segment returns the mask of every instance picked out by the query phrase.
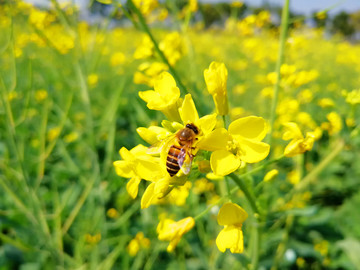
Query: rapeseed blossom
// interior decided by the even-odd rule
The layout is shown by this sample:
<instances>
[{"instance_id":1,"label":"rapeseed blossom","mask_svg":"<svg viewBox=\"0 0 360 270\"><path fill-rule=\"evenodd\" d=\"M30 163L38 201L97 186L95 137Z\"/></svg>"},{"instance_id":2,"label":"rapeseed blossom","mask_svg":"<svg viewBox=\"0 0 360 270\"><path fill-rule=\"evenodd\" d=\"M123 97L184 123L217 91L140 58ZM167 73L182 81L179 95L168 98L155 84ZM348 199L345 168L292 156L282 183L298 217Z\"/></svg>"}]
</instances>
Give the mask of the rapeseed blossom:
<instances>
[{"instance_id":1,"label":"rapeseed blossom","mask_svg":"<svg viewBox=\"0 0 360 270\"><path fill-rule=\"evenodd\" d=\"M220 115L228 115L228 109L227 86L227 82L228 72L226 68L224 63L212 62L209 67L209 69L205 69L204 74L205 81L209 92L212 96L214 101L217 112Z\"/></svg>"},{"instance_id":2,"label":"rapeseed blossom","mask_svg":"<svg viewBox=\"0 0 360 270\"><path fill-rule=\"evenodd\" d=\"M291 141L286 147L284 151L284 155L287 157L292 157L296 155L301 154L312 149L314 141L315 141L315 136L314 132L307 132L306 137L304 138L297 124L293 122L289 122L283 124L286 130L285 131L283 135L283 140L290 140L291 138Z\"/></svg>"},{"instance_id":3,"label":"rapeseed blossom","mask_svg":"<svg viewBox=\"0 0 360 270\"><path fill-rule=\"evenodd\" d=\"M180 97L180 91L176 84L174 79L168 72L164 72L154 81L154 90L143 91L139 93L140 98L147 102L147 107L152 110L157 110L161 111L171 120L178 120L179 116L177 108L177 102Z\"/></svg>"},{"instance_id":4,"label":"rapeseed blossom","mask_svg":"<svg viewBox=\"0 0 360 270\"><path fill-rule=\"evenodd\" d=\"M233 203L226 203L220 208L217 219L218 224L224 226L224 229L221 230L216 239L216 244L218 248L221 252L225 252L226 249L230 249L231 253L242 253L244 248L243 238L242 225L248 216L247 212L242 208L238 205Z\"/></svg>"},{"instance_id":5,"label":"rapeseed blossom","mask_svg":"<svg viewBox=\"0 0 360 270\"><path fill-rule=\"evenodd\" d=\"M193 228L195 224L195 220L191 217L187 217L177 222L171 219L163 218L160 222L157 227L158 239L162 241L170 241L169 246L168 244L167 250L168 252L172 252L175 248L181 239L183 235Z\"/></svg>"},{"instance_id":6,"label":"rapeseed blossom","mask_svg":"<svg viewBox=\"0 0 360 270\"><path fill-rule=\"evenodd\" d=\"M265 175L263 180L264 182L268 182L275 178L279 173L280 172L276 169L273 169L266 173L266 175Z\"/></svg>"},{"instance_id":7,"label":"rapeseed blossom","mask_svg":"<svg viewBox=\"0 0 360 270\"><path fill-rule=\"evenodd\" d=\"M199 142L198 147L210 151L214 151L211 156L210 160L211 168L216 175L222 176L230 174L246 163L256 163L266 158L270 150L270 145L260 141L266 136L268 130L268 126L263 118L254 116L248 116L234 121L230 124L228 130L224 128L219 128L208 134L203 140Z\"/></svg>"},{"instance_id":8,"label":"rapeseed blossom","mask_svg":"<svg viewBox=\"0 0 360 270\"><path fill-rule=\"evenodd\" d=\"M340 132L342 128L342 120L340 116L337 112L333 111L326 115L328 122L324 122L321 124L321 128L324 130L328 131L329 135L334 135Z\"/></svg>"},{"instance_id":9,"label":"rapeseed blossom","mask_svg":"<svg viewBox=\"0 0 360 270\"><path fill-rule=\"evenodd\" d=\"M126 187L128 193L133 199L137 197L138 191L138 187L142 179L147 180L151 180L158 176L159 172L161 172L161 169L157 159L146 154L147 148L142 145L138 145L129 151L125 147L121 148L119 152L122 159L114 162L113 164L115 168L116 173L120 176L130 179Z\"/></svg>"},{"instance_id":10,"label":"rapeseed blossom","mask_svg":"<svg viewBox=\"0 0 360 270\"><path fill-rule=\"evenodd\" d=\"M130 256L136 256L136 255L139 251L141 248L146 249L148 249L149 248L151 243L149 238L144 237L144 233L142 232L138 232L135 237L129 243L127 247L127 250Z\"/></svg>"}]
</instances>

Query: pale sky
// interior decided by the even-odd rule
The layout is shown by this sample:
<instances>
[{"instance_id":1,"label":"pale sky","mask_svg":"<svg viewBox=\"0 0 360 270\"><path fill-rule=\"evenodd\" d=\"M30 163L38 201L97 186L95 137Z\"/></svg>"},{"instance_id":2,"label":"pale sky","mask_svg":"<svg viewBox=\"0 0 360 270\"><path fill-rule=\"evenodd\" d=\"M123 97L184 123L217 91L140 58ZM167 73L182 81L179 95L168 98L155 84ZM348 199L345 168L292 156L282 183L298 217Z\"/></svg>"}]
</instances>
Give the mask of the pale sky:
<instances>
[{"instance_id":1,"label":"pale sky","mask_svg":"<svg viewBox=\"0 0 360 270\"><path fill-rule=\"evenodd\" d=\"M343 10L349 12L353 11L360 10L360 0L290 0L290 9L294 12L302 13L308 15L315 11L323 10L332 6L336 6L330 11L330 14L334 14L339 12ZM250 6L256 6L262 3L268 3L272 4L283 5L284 0L242 0ZM26 0L26 1L38 4L49 4L51 0ZM79 6L84 7L89 0L70 0L75 3ZM199 2L233 2L230 0L199 0ZM57 0L60 2L68 2L69 0Z\"/></svg>"}]
</instances>

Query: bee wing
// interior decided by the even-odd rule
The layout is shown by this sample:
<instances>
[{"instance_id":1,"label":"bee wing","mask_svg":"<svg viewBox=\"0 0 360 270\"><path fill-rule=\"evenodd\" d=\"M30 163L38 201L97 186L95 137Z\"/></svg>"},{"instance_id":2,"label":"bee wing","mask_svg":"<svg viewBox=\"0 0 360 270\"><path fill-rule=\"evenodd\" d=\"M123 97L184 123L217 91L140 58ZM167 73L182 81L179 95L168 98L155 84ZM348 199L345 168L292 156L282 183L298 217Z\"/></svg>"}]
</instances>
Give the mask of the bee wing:
<instances>
[{"instance_id":1,"label":"bee wing","mask_svg":"<svg viewBox=\"0 0 360 270\"><path fill-rule=\"evenodd\" d=\"M178 164L181 169L182 170L184 174L189 174L191 168L193 156L189 154L187 149L183 148L182 148L180 153L178 156Z\"/></svg>"},{"instance_id":2,"label":"bee wing","mask_svg":"<svg viewBox=\"0 0 360 270\"><path fill-rule=\"evenodd\" d=\"M154 144L149 147L148 148L146 152L147 152L147 154L153 155L157 154L161 154L162 151L169 147L170 142L172 142L175 137L174 133L166 138Z\"/></svg>"}]
</instances>

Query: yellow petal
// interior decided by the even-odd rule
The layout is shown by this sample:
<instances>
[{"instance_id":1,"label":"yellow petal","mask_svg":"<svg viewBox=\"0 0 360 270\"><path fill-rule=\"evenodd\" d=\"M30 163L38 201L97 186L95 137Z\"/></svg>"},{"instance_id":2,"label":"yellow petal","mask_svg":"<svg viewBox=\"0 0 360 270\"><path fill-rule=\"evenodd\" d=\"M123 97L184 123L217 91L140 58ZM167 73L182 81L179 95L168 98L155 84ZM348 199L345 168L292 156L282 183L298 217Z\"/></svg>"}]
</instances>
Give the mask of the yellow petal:
<instances>
[{"instance_id":1,"label":"yellow petal","mask_svg":"<svg viewBox=\"0 0 360 270\"><path fill-rule=\"evenodd\" d=\"M284 139L282 140L299 139L303 139L303 136L297 124L293 122L288 122L283 124L284 128L285 126L285 131L282 138Z\"/></svg>"},{"instance_id":2,"label":"yellow petal","mask_svg":"<svg viewBox=\"0 0 360 270\"><path fill-rule=\"evenodd\" d=\"M148 90L146 91L140 91L139 93L139 97L145 101L145 102L149 103L151 100L160 98L160 95L153 90Z\"/></svg>"},{"instance_id":3,"label":"yellow petal","mask_svg":"<svg viewBox=\"0 0 360 270\"><path fill-rule=\"evenodd\" d=\"M147 147L141 144L140 144L136 146L130 150L130 153L134 155L135 156L142 156L146 155Z\"/></svg>"},{"instance_id":4,"label":"yellow petal","mask_svg":"<svg viewBox=\"0 0 360 270\"><path fill-rule=\"evenodd\" d=\"M194 102L190 94L187 94L185 97L181 108L179 108L179 112L182 120L184 124L185 125L189 123L193 123L195 124L199 119L198 113L195 106Z\"/></svg>"},{"instance_id":5,"label":"yellow petal","mask_svg":"<svg viewBox=\"0 0 360 270\"><path fill-rule=\"evenodd\" d=\"M209 134L215 127L217 122L216 117L217 115L214 113L215 114L207 115L199 119L196 123L196 124L203 133L205 135Z\"/></svg>"},{"instance_id":6,"label":"yellow petal","mask_svg":"<svg viewBox=\"0 0 360 270\"><path fill-rule=\"evenodd\" d=\"M239 226L247 219L248 215L246 211L241 207L238 205L234 203L225 203L221 208L219 211L217 219L219 225L235 225Z\"/></svg>"},{"instance_id":7,"label":"yellow petal","mask_svg":"<svg viewBox=\"0 0 360 270\"><path fill-rule=\"evenodd\" d=\"M161 178L162 178L165 173L165 172L158 162L154 160L154 161L147 160L139 158L140 159L137 159L134 165L134 170L139 177L145 180L151 181L155 181Z\"/></svg>"},{"instance_id":8,"label":"yellow petal","mask_svg":"<svg viewBox=\"0 0 360 270\"><path fill-rule=\"evenodd\" d=\"M204 73L204 77L207 87L208 90L211 95L213 95L216 93L225 95L226 91L228 72L226 68L224 63L212 62L209 67L209 69L205 69Z\"/></svg>"},{"instance_id":9,"label":"yellow petal","mask_svg":"<svg viewBox=\"0 0 360 270\"><path fill-rule=\"evenodd\" d=\"M198 148L201 149L208 151L214 151L223 149L227 149L226 148L228 144L229 136L227 130L223 128L218 128L213 131L201 139L197 145Z\"/></svg>"},{"instance_id":10,"label":"yellow petal","mask_svg":"<svg viewBox=\"0 0 360 270\"><path fill-rule=\"evenodd\" d=\"M265 137L268 130L268 127L265 121L262 117L250 116L242 118L241 118L234 121L229 125L229 133L235 137L240 136L244 138L260 141Z\"/></svg>"},{"instance_id":11,"label":"yellow petal","mask_svg":"<svg viewBox=\"0 0 360 270\"><path fill-rule=\"evenodd\" d=\"M219 234L216 239L216 244L218 248L221 252L225 252L225 251L228 247L232 253L242 253L243 251L243 233L240 227L232 226L228 226L230 227L225 227Z\"/></svg>"},{"instance_id":12,"label":"yellow petal","mask_svg":"<svg viewBox=\"0 0 360 270\"><path fill-rule=\"evenodd\" d=\"M120 160L113 162L114 167L117 174L118 175L125 178L129 178L133 176L134 175L133 168L131 163L123 160Z\"/></svg>"},{"instance_id":13,"label":"yellow petal","mask_svg":"<svg viewBox=\"0 0 360 270\"><path fill-rule=\"evenodd\" d=\"M167 249L168 253L173 251L183 235L195 226L195 221L192 217L188 217L176 222L170 219L162 219L157 227L158 239L164 241L170 241L169 245Z\"/></svg>"},{"instance_id":14,"label":"yellow petal","mask_svg":"<svg viewBox=\"0 0 360 270\"><path fill-rule=\"evenodd\" d=\"M174 79L171 74L167 72L162 72L155 81L154 84L154 90L166 99L170 99L170 97L176 97L177 100L180 96L180 90L176 87L176 83Z\"/></svg>"},{"instance_id":15,"label":"yellow petal","mask_svg":"<svg viewBox=\"0 0 360 270\"><path fill-rule=\"evenodd\" d=\"M137 128L136 130L139 135L143 140L152 145L159 141L161 139L159 138L164 138L168 135L170 134L167 130L161 127L155 126L150 126L149 128L141 127Z\"/></svg>"},{"instance_id":16,"label":"yellow petal","mask_svg":"<svg viewBox=\"0 0 360 270\"><path fill-rule=\"evenodd\" d=\"M159 198L159 199L165 196L165 194L169 187L169 176L167 176L162 179L161 179L155 183L154 192L157 198Z\"/></svg>"},{"instance_id":17,"label":"yellow petal","mask_svg":"<svg viewBox=\"0 0 360 270\"><path fill-rule=\"evenodd\" d=\"M122 147L119 151L119 153L122 159L125 160L134 160L135 158L131 152L127 149L124 147Z\"/></svg>"},{"instance_id":18,"label":"yellow petal","mask_svg":"<svg viewBox=\"0 0 360 270\"><path fill-rule=\"evenodd\" d=\"M239 142L239 146L241 150L241 151L237 152L241 160L247 163L255 163L260 161L264 159L268 156L270 149L270 145L266 143L262 142L255 141L251 140L243 139Z\"/></svg>"},{"instance_id":19,"label":"yellow petal","mask_svg":"<svg viewBox=\"0 0 360 270\"><path fill-rule=\"evenodd\" d=\"M284 155L287 157L292 157L294 156L302 153L300 147L302 140L293 139L285 148L284 153Z\"/></svg>"},{"instance_id":20,"label":"yellow petal","mask_svg":"<svg viewBox=\"0 0 360 270\"><path fill-rule=\"evenodd\" d=\"M265 175L263 180L264 182L268 182L275 178L279 173L280 172L276 169L273 169L266 173L266 175Z\"/></svg>"},{"instance_id":21,"label":"yellow petal","mask_svg":"<svg viewBox=\"0 0 360 270\"><path fill-rule=\"evenodd\" d=\"M225 150L218 150L214 152L213 152L210 159L211 168L216 175L223 176L227 175L233 172L239 168L240 164L240 160L235 156L231 153Z\"/></svg>"},{"instance_id":22,"label":"yellow petal","mask_svg":"<svg viewBox=\"0 0 360 270\"><path fill-rule=\"evenodd\" d=\"M148 208L151 204L152 200L154 197L154 191L155 183L151 183L146 189L142 197L141 202L141 209L143 209Z\"/></svg>"},{"instance_id":23,"label":"yellow petal","mask_svg":"<svg viewBox=\"0 0 360 270\"><path fill-rule=\"evenodd\" d=\"M141 181L141 178L137 177L134 177L130 179L126 186L127 191L131 198L135 199L137 197L138 191L138 187Z\"/></svg>"}]
</instances>

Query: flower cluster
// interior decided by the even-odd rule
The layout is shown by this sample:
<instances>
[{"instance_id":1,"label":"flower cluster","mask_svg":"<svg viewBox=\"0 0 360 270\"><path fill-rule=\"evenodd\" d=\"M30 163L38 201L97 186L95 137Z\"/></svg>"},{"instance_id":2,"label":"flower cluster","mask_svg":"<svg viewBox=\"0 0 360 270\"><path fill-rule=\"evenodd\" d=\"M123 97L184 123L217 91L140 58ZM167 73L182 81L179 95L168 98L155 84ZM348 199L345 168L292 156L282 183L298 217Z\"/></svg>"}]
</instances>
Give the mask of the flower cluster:
<instances>
[{"instance_id":1,"label":"flower cluster","mask_svg":"<svg viewBox=\"0 0 360 270\"><path fill-rule=\"evenodd\" d=\"M209 163L213 174L217 176L224 176L230 174L243 167L248 163L256 163L266 158L270 150L270 146L262 141L267 133L269 127L262 117L250 116L238 119L230 123L228 130L217 116L224 116L228 114L227 82L227 69L223 63L212 62L204 72L204 77L208 91L212 95L217 113L210 114L200 117L191 94L180 97L180 91L171 73L163 72L153 80L153 90L139 92L139 97L145 101L149 109L160 111L166 116L168 120L163 120L160 126L138 127L137 133L150 147L139 145L129 150L124 147L120 149L120 155L123 159L114 162L115 169L118 175L130 179L126 187L129 194L134 200L137 196L140 182L144 180L150 182L141 198L141 208L146 208L151 205L160 203L174 191L188 184L188 175L191 169L194 156L200 156L203 164L210 155ZM240 207L233 204L225 204L220 212L218 220L220 225L225 225L225 229L220 233L216 243L222 252L228 247L233 252L243 252L241 224L247 217L246 212ZM162 219L157 229L160 240L170 241L168 251L173 251L181 237L195 225L194 219L189 217L176 222L170 219ZM236 242L228 242L234 233L236 237ZM228 220L232 213L238 218ZM187 192L187 188L180 192ZM205 154L211 151L211 155Z\"/></svg>"}]
</instances>

